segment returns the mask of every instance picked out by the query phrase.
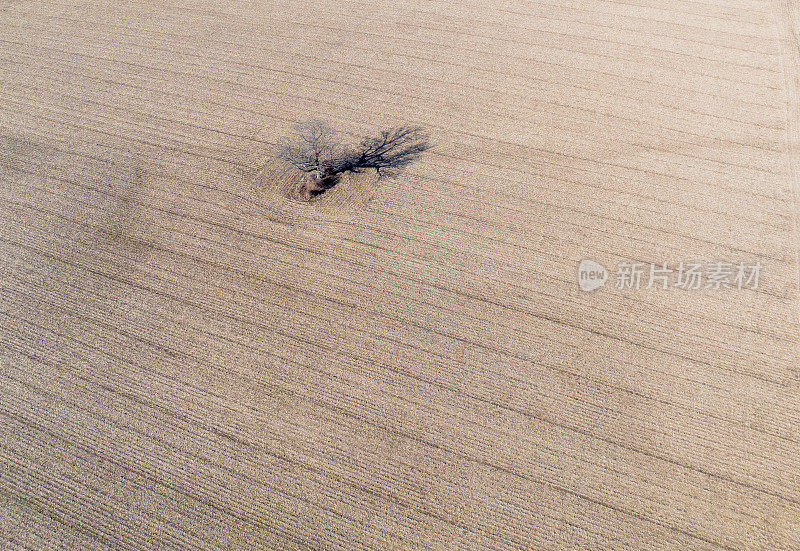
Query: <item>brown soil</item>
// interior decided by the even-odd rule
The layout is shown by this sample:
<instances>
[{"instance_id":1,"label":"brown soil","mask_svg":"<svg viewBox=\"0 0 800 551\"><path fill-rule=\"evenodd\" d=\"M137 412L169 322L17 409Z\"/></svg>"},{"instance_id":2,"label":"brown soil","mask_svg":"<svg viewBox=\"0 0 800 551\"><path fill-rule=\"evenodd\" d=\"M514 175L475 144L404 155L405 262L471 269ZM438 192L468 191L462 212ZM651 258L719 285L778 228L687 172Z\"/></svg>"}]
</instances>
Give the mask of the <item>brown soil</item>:
<instances>
[{"instance_id":1,"label":"brown soil","mask_svg":"<svg viewBox=\"0 0 800 551\"><path fill-rule=\"evenodd\" d=\"M300 178L300 182L298 186L298 196L304 200L309 201L317 197L333 187L339 182L340 176L336 174L324 174L321 178L315 173L304 173Z\"/></svg>"},{"instance_id":2,"label":"brown soil","mask_svg":"<svg viewBox=\"0 0 800 551\"><path fill-rule=\"evenodd\" d=\"M539 551L800 550L800 392L798 298L798 109L798 12L793 1L730 0L338 1L191 0L62 2L0 0L0 550ZM307 182L269 161L276 141L309 117L324 118L352 139L395 124L423 124L438 144L397 179L345 174L339 183ZM612 269L621 262L760 261L765 270L758 290L579 289L575 270L584 258Z\"/></svg>"}]
</instances>

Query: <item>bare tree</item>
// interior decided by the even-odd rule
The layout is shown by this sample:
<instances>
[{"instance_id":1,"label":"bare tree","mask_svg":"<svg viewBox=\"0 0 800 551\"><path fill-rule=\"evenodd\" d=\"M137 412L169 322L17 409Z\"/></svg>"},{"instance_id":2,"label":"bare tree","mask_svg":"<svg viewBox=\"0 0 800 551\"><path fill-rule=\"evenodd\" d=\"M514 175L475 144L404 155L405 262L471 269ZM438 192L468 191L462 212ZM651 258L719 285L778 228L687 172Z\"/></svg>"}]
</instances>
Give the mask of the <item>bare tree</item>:
<instances>
[{"instance_id":1,"label":"bare tree","mask_svg":"<svg viewBox=\"0 0 800 551\"><path fill-rule=\"evenodd\" d=\"M420 126L402 126L382 131L378 137L364 139L356 147L343 147L336 134L325 121L314 120L295 126L295 137L282 141L277 154L278 158L303 172L298 193L307 200L325 191L337 183L339 175L345 172L357 173L367 169L374 169L379 177L397 174L431 147L428 135Z\"/></svg>"},{"instance_id":2,"label":"bare tree","mask_svg":"<svg viewBox=\"0 0 800 551\"><path fill-rule=\"evenodd\" d=\"M315 119L295 125L295 135L291 138L286 138L279 143L277 157L305 173L315 173L317 178L323 178L328 174L339 172L347 154L337 135L325 121Z\"/></svg>"}]
</instances>

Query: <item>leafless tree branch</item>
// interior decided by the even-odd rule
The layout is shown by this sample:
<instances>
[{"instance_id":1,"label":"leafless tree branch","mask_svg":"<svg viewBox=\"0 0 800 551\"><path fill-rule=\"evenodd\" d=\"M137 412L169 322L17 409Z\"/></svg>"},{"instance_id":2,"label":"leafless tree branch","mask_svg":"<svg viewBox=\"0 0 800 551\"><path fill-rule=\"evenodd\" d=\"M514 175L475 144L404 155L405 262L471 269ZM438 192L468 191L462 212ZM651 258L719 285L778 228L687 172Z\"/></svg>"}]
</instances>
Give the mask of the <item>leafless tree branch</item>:
<instances>
[{"instance_id":1,"label":"leafless tree branch","mask_svg":"<svg viewBox=\"0 0 800 551\"><path fill-rule=\"evenodd\" d=\"M315 172L318 178L322 178L324 174L340 172L347 154L336 134L325 121L317 120L312 120L295 125L295 136L280 141L276 157L304 172Z\"/></svg>"}]
</instances>

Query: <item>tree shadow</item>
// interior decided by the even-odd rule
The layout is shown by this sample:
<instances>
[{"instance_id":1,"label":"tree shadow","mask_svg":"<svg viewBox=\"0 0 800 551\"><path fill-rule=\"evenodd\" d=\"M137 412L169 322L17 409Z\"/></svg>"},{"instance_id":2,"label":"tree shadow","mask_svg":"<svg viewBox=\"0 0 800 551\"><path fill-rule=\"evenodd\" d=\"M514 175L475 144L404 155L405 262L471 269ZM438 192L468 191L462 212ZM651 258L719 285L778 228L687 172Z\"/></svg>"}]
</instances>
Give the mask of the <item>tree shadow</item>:
<instances>
[{"instance_id":1,"label":"tree shadow","mask_svg":"<svg viewBox=\"0 0 800 551\"><path fill-rule=\"evenodd\" d=\"M334 187L340 180L340 175L347 173L357 174L370 169L374 170L379 179L388 176L396 176L431 146L427 132L420 126L401 126L381 131L377 137L366 138L354 146L344 146L339 141L337 135L325 121L313 120L295 126L295 136L281 140L277 154L277 158L303 172L296 193L303 201L310 201Z\"/></svg>"}]
</instances>

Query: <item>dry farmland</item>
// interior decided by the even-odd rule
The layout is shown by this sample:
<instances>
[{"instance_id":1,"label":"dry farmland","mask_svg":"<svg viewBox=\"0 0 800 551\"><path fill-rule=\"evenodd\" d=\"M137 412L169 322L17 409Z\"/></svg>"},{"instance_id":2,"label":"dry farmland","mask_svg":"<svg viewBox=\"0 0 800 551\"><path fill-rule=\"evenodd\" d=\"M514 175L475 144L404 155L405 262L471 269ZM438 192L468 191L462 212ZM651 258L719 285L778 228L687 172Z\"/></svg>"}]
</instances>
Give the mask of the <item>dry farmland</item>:
<instances>
[{"instance_id":1,"label":"dry farmland","mask_svg":"<svg viewBox=\"0 0 800 551\"><path fill-rule=\"evenodd\" d=\"M74 1L0 0L0 549L13 551L66 550L484 551L527 550L800 550L800 365L798 192L800 188L800 12L794 0L366 0ZM351 174L309 203L294 194L298 176L274 159L277 141L308 117L323 118L351 142L401 123L424 127L435 145L400 175ZM607 285L590 292L580 289L577 268L587 258L607 269ZM679 263L701 263L701 288L679 288ZM671 278L653 286L650 269L665 262ZM715 289L710 265L733 269ZM642 268L641 286L624 274Z\"/></svg>"}]
</instances>

